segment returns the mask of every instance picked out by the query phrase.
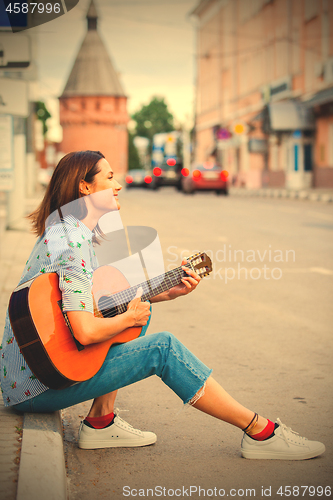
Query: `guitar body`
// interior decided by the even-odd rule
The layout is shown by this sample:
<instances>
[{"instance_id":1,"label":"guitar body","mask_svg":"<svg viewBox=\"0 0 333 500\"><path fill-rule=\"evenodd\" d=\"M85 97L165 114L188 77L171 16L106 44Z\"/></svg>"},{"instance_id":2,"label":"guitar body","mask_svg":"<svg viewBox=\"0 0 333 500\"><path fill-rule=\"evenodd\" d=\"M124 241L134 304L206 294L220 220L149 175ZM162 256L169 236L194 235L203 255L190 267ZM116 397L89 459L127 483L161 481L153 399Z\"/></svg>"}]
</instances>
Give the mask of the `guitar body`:
<instances>
[{"instance_id":1,"label":"guitar body","mask_svg":"<svg viewBox=\"0 0 333 500\"><path fill-rule=\"evenodd\" d=\"M72 385L92 378L101 367L112 344L128 342L138 337L147 326L128 328L107 341L83 346L75 339L67 315L61 310L62 297L57 273L45 273L17 287L12 294L9 303L9 315L13 331L19 347L30 369L43 384L52 389L63 389ZM93 280L94 315L101 317L111 317L127 310L127 305L134 297L138 286L131 287L122 273L114 267L104 266L94 271ZM146 289L140 300L147 300L180 283L186 273L179 267L139 285ZM188 258L188 265L202 277L208 275L212 270L210 258L204 253L198 253Z\"/></svg>"},{"instance_id":2,"label":"guitar body","mask_svg":"<svg viewBox=\"0 0 333 500\"><path fill-rule=\"evenodd\" d=\"M13 331L19 346L31 370L40 381L48 387L54 389L63 389L74 384L88 379L94 376L102 366L111 344L127 342L136 338L140 335L142 328L138 327L129 328L107 341L85 346L80 351L65 320L60 306L62 297L58 284L58 275L54 273L46 273L18 287L12 294L9 305L9 313ZM96 304L102 296L113 294L131 287L121 272L110 266L104 266L94 271L93 294ZM95 315L102 316L99 310L95 310Z\"/></svg>"}]
</instances>

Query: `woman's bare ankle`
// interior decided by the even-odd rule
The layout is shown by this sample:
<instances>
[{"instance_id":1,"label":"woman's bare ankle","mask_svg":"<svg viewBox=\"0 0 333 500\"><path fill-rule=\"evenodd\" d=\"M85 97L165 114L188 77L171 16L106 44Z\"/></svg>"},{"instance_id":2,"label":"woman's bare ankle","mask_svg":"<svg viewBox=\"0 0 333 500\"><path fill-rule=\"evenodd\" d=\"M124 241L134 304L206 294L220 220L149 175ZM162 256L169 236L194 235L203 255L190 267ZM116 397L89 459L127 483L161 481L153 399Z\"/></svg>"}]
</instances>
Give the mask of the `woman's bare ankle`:
<instances>
[{"instance_id":1,"label":"woman's bare ankle","mask_svg":"<svg viewBox=\"0 0 333 500\"><path fill-rule=\"evenodd\" d=\"M108 415L113 412L114 412L114 405L112 404L104 404L107 402L99 402L95 400L93 403L91 408L87 416L92 418L101 417L107 415Z\"/></svg>"},{"instance_id":2,"label":"woman's bare ankle","mask_svg":"<svg viewBox=\"0 0 333 500\"><path fill-rule=\"evenodd\" d=\"M253 435L260 433L267 425L268 424L268 420L265 418L259 415L258 414L258 419L256 425L252 427L249 431L246 431L250 436Z\"/></svg>"}]
</instances>

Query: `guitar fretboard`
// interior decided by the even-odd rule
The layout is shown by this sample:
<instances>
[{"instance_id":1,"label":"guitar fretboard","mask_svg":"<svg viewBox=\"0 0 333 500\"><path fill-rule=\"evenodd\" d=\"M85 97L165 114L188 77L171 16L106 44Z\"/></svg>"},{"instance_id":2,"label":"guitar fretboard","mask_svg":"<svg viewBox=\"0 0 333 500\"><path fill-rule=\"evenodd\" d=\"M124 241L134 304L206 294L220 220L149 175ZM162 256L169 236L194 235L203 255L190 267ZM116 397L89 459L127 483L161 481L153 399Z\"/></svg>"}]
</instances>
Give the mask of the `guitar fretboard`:
<instances>
[{"instance_id":1,"label":"guitar fretboard","mask_svg":"<svg viewBox=\"0 0 333 500\"><path fill-rule=\"evenodd\" d=\"M119 314L126 312L128 304L135 296L138 288L142 287L143 291L141 300L145 301L181 283L181 279L188 274L180 267L174 269L156 277L112 295L110 298L104 298L103 303L103 307L102 314L105 309L117 307L118 313ZM187 263L184 267L192 268L191 264ZM107 316L106 312L105 316Z\"/></svg>"}]
</instances>

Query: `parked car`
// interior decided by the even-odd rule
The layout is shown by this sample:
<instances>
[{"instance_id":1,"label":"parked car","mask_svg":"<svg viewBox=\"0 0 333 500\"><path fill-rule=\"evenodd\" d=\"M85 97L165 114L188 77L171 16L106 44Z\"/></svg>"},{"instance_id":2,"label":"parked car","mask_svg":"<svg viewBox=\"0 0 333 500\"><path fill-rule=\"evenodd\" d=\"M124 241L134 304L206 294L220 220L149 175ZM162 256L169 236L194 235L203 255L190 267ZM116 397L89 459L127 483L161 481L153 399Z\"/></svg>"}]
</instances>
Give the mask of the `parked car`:
<instances>
[{"instance_id":1,"label":"parked car","mask_svg":"<svg viewBox=\"0 0 333 500\"><path fill-rule=\"evenodd\" d=\"M132 169L134 170L129 170L129 171L125 179L126 185L127 188L138 187L148 187L151 182L152 182L152 178L147 171L148 170L142 169Z\"/></svg>"},{"instance_id":2,"label":"parked car","mask_svg":"<svg viewBox=\"0 0 333 500\"><path fill-rule=\"evenodd\" d=\"M169 159L153 168L151 173L152 179L150 186L153 189L157 189L163 186L173 186L177 188L175 189L181 190L181 177L182 163L176 160L172 161Z\"/></svg>"},{"instance_id":3,"label":"parked car","mask_svg":"<svg viewBox=\"0 0 333 500\"><path fill-rule=\"evenodd\" d=\"M187 169L182 169L181 173L182 177L181 180L182 190L186 193L193 193L200 190L212 190L219 194L228 195L228 172L217 165L213 163L205 162L207 163L196 165L190 171Z\"/></svg>"}]
</instances>

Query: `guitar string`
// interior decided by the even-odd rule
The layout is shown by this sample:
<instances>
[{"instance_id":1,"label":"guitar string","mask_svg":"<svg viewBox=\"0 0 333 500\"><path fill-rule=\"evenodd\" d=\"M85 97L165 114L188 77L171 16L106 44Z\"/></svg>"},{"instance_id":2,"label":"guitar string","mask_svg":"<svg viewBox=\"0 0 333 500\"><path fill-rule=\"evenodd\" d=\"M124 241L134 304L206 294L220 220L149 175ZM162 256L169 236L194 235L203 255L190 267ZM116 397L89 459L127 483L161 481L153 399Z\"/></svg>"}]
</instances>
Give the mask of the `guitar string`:
<instances>
[{"instance_id":1,"label":"guitar string","mask_svg":"<svg viewBox=\"0 0 333 500\"><path fill-rule=\"evenodd\" d=\"M158 280L159 285L154 286L156 282L152 280L151 282L153 286L149 290L148 284L144 283L137 285L136 289L140 286L142 286L143 290L142 299L146 299L151 296L153 296L168 288L171 285L173 285L179 282L179 278L181 274L180 274L175 278L171 279L167 275L162 282ZM126 289L126 290L119 292L115 293L111 298L104 301L104 307L108 308L107 307L107 301L114 307L121 306L124 302L132 300L136 291Z\"/></svg>"},{"instance_id":2,"label":"guitar string","mask_svg":"<svg viewBox=\"0 0 333 500\"><path fill-rule=\"evenodd\" d=\"M118 310L121 313L126 312L128 303L134 298L134 294L140 286L144 289L148 287L148 282L153 285L157 282L160 283L156 287L152 286L152 293L149 289L149 293L143 293L141 298L145 300L149 297L154 296L180 283L183 276L186 275L181 266L164 274L164 278L162 283L160 279L163 275L158 276L131 288L131 292L127 289L113 295L112 298L107 298L108 302L112 303L111 307ZM106 306L105 301L103 305L102 314L106 318L114 316L112 312L107 313L107 310L111 308ZM190 263L184 265L189 268L191 267ZM115 298L119 299L115 305ZM105 313L103 314L103 309L106 309ZM137 289L133 291L133 288Z\"/></svg>"},{"instance_id":3,"label":"guitar string","mask_svg":"<svg viewBox=\"0 0 333 500\"><path fill-rule=\"evenodd\" d=\"M166 276L162 283L158 286L152 289L154 293L153 294L149 293L145 293L142 295L142 299L145 300L150 296L154 296L166 290L171 288L180 282L180 278L186 274L180 268L180 273L177 268L177 272L172 274L172 279L168 276ZM117 308L120 313L126 312L128 303L128 302L133 299L129 297L128 291L123 291L116 294L120 299L123 299L121 303L117 303L116 305L112 304L113 308ZM104 317L110 317L115 316L111 313L105 312ZM142 286L149 286L145 283L143 283L137 287ZM134 299L134 294L132 290L131 294Z\"/></svg>"},{"instance_id":4,"label":"guitar string","mask_svg":"<svg viewBox=\"0 0 333 500\"><path fill-rule=\"evenodd\" d=\"M113 298L106 297L106 301L112 302L111 309L119 311L115 315L126 312L128 303L134 298L134 292L136 293L137 288L142 287L143 291L148 288L148 292L144 292L141 297L144 300L173 287L181 282L181 279L186 275L181 266L152 279L130 288L116 293L111 297ZM102 312L104 309L104 317L111 317L115 314L106 312L111 308L104 305ZM149 288L148 284L155 284L157 279L159 284L158 286ZM194 269L192 263L189 262L183 266ZM164 275L164 280L159 279ZM114 298L118 298L117 302Z\"/></svg>"},{"instance_id":5,"label":"guitar string","mask_svg":"<svg viewBox=\"0 0 333 500\"><path fill-rule=\"evenodd\" d=\"M123 299L127 299L136 293L137 288L141 287L146 290L148 286L148 282L144 282L128 289L123 290L114 294L110 300L112 303L116 303L116 305L123 303ZM171 272L165 273L163 281L160 279L163 275L147 280L153 285L151 288L155 291L160 289L161 285L163 288L163 283L172 283L170 276L176 273L178 280L180 276L183 275L183 271L178 268L176 270L172 270L172 274ZM117 298L121 299L118 304ZM148 295L147 292L142 295ZM155 283L157 286L154 287Z\"/></svg>"}]
</instances>

